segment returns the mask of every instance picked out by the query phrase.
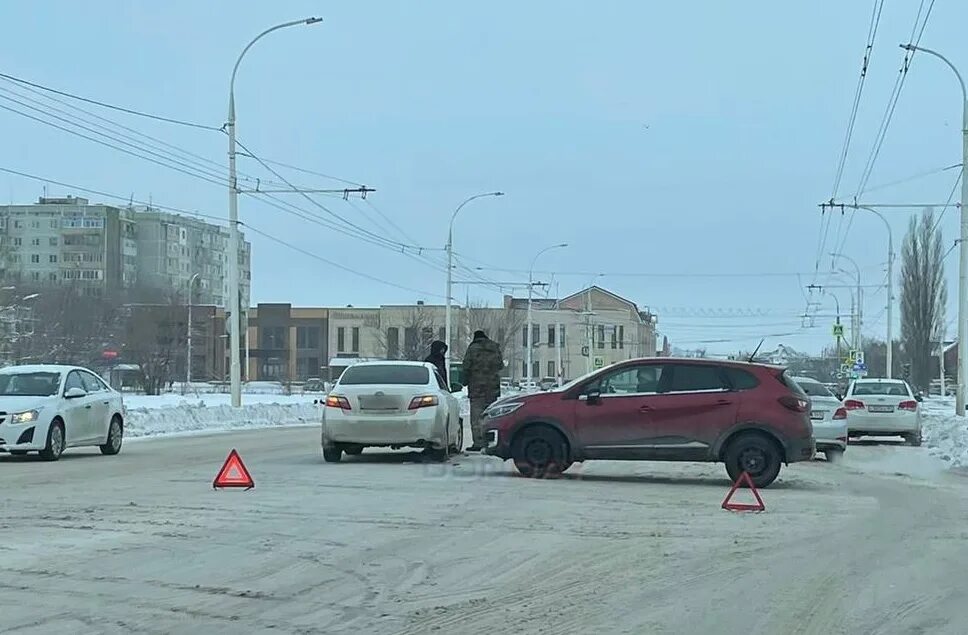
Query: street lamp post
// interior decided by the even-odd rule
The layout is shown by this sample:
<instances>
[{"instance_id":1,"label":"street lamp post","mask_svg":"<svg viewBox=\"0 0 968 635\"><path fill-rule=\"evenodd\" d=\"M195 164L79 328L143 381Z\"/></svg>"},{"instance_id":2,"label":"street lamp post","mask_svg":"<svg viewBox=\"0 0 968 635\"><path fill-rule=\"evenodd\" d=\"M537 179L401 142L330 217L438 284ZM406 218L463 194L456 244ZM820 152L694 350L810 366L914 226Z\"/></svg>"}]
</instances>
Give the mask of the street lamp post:
<instances>
[{"instance_id":1,"label":"street lamp post","mask_svg":"<svg viewBox=\"0 0 968 635\"><path fill-rule=\"evenodd\" d=\"M562 243L547 247L538 252L532 260L529 269L528 295L527 314L527 349L526 353L527 365L525 377L527 387L532 380L533 371L532 367L533 361L533 335L534 331L532 323L533 297L533 272L536 261L543 254L554 249L568 247L567 243Z\"/></svg>"},{"instance_id":2,"label":"street lamp post","mask_svg":"<svg viewBox=\"0 0 968 635\"><path fill-rule=\"evenodd\" d=\"M858 206L859 209L863 209L876 215L884 224L888 233L888 254L887 277L887 293L888 297L886 310L887 318L887 338L886 361L886 376L888 379L892 378L893 368L893 306L894 302L893 291L893 262L894 258L893 237L893 232L890 224L882 214L872 207L866 206Z\"/></svg>"},{"instance_id":3,"label":"street lamp post","mask_svg":"<svg viewBox=\"0 0 968 635\"><path fill-rule=\"evenodd\" d=\"M451 382L452 317L452 290L453 280L452 276L453 266L453 228L455 220L462 208L470 202L479 198L505 195L500 191L474 195L466 199L456 208L451 217L448 230L448 237L446 246L447 258L447 270L445 316L445 336L447 348L445 352L445 366L447 374L447 381Z\"/></svg>"},{"instance_id":4,"label":"street lamp post","mask_svg":"<svg viewBox=\"0 0 968 635\"><path fill-rule=\"evenodd\" d=\"M305 19L283 23L265 30L249 42L242 51L233 68L230 83L228 111L228 117L225 128L228 138L228 171L229 207L229 253L228 264L229 286L229 305L227 310L230 311L229 329L231 405L236 408L241 406L240 332L239 280L240 276L239 267L238 196L236 165L236 123L234 89L235 78L242 59L253 45L260 39L271 32L293 26L314 24L320 22L321 18L312 17Z\"/></svg>"},{"instance_id":5,"label":"street lamp post","mask_svg":"<svg viewBox=\"0 0 968 635\"><path fill-rule=\"evenodd\" d=\"M193 286L200 277L200 273L194 273L188 281L187 300L187 330L186 339L187 347L186 370L186 391L192 382L192 312L192 294Z\"/></svg>"},{"instance_id":6,"label":"street lamp post","mask_svg":"<svg viewBox=\"0 0 968 635\"><path fill-rule=\"evenodd\" d=\"M966 402L966 387L968 387L968 353L965 348L968 341L968 210L966 206L968 202L968 91L961 75L955 66L944 56L933 50L909 44L901 44L900 47L908 51L920 51L938 58L952 70L957 78L962 92L962 141L961 208L960 247L958 303L958 338L956 404L956 416L965 416Z\"/></svg>"},{"instance_id":7,"label":"street lamp post","mask_svg":"<svg viewBox=\"0 0 968 635\"><path fill-rule=\"evenodd\" d=\"M841 258L851 263L854 267L856 271L857 300L856 319L856 328L853 334L854 343L853 344L854 350L859 350L862 343L861 331L863 326L863 299L861 281L860 267L854 259L846 255L839 253L831 253L830 255L835 258Z\"/></svg>"}]
</instances>

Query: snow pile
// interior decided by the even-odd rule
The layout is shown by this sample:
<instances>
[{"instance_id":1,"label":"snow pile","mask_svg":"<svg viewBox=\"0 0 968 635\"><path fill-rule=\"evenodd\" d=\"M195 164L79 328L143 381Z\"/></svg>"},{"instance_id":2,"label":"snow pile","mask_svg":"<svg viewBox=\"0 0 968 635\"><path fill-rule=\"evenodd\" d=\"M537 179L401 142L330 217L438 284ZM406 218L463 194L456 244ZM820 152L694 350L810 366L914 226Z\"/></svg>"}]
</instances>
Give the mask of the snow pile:
<instances>
[{"instance_id":1,"label":"snow pile","mask_svg":"<svg viewBox=\"0 0 968 635\"><path fill-rule=\"evenodd\" d=\"M922 428L924 444L931 449L931 453L949 462L955 467L968 467L968 418L954 416L954 399L949 397L929 397L922 405L923 411Z\"/></svg>"},{"instance_id":2,"label":"snow pile","mask_svg":"<svg viewBox=\"0 0 968 635\"><path fill-rule=\"evenodd\" d=\"M215 394L199 397L169 394L158 396L125 396L126 418L125 434L129 437L143 437L200 432L234 430L300 424L315 424L321 420L320 406L313 403L313 398L304 396L262 395L244 395L242 409L231 408L229 395Z\"/></svg>"}]
</instances>

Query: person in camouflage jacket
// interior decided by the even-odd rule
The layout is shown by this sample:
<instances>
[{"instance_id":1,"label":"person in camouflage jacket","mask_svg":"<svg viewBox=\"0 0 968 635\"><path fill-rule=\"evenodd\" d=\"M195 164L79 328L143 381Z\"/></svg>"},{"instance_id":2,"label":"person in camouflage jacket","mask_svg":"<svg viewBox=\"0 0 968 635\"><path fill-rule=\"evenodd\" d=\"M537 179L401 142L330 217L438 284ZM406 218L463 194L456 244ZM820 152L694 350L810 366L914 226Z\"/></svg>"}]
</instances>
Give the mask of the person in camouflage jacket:
<instances>
[{"instance_id":1,"label":"person in camouflage jacket","mask_svg":"<svg viewBox=\"0 0 968 635\"><path fill-rule=\"evenodd\" d=\"M480 451L485 445L482 429L482 412L492 403L500 397L500 375L504 367L503 354L498 344L487 337L486 332L478 330L464 355L462 364L464 379L471 405L471 424L473 444L468 451Z\"/></svg>"}]
</instances>

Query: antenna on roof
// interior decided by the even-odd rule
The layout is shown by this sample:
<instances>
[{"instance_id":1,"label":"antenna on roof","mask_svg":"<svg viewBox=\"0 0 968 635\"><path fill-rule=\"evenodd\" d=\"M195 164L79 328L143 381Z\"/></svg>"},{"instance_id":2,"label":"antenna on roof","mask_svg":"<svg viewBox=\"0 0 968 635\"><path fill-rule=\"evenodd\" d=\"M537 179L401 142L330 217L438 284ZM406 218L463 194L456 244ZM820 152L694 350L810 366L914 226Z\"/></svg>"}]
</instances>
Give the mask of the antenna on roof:
<instances>
[{"instance_id":1,"label":"antenna on roof","mask_svg":"<svg viewBox=\"0 0 968 635\"><path fill-rule=\"evenodd\" d=\"M749 357L747 361L749 363L753 362L754 359L756 355L760 349L762 345L765 340L761 338L761 340L753 352Z\"/></svg>"}]
</instances>

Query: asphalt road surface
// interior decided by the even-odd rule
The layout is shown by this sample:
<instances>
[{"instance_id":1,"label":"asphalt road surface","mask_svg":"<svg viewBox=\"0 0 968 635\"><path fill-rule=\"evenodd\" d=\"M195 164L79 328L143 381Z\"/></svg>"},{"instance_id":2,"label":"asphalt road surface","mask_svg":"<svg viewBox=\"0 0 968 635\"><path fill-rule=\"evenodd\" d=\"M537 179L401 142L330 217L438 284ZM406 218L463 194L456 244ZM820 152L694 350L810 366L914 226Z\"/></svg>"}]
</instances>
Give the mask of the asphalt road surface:
<instances>
[{"instance_id":1,"label":"asphalt road surface","mask_svg":"<svg viewBox=\"0 0 968 635\"><path fill-rule=\"evenodd\" d=\"M760 514L729 513L719 508L729 484L721 465L602 462L576 466L565 478L543 482L516 477L511 465L483 456L461 457L447 465L419 462L419 455L366 453L335 465L321 462L317 428L301 427L128 443L118 457L104 457L95 451L70 451L57 464L1 455L0 632L7 633L572 633L949 633L962 635L968 624L968 479L947 472L922 449L890 445L853 445L839 466L819 461L786 468L777 484L763 492L768 511ZM254 491L212 491L211 480L232 447L237 448L257 481Z\"/></svg>"}]
</instances>

